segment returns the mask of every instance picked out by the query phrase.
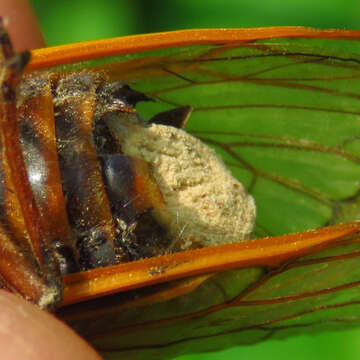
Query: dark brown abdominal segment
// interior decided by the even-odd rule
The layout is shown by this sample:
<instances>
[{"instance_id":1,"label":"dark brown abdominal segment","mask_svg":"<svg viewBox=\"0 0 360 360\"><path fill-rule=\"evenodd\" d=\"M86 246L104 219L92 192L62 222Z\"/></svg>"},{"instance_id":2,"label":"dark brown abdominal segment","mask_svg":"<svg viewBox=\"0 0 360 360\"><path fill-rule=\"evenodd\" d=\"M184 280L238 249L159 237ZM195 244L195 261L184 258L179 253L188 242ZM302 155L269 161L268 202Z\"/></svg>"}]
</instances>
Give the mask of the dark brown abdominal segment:
<instances>
[{"instance_id":1,"label":"dark brown abdominal segment","mask_svg":"<svg viewBox=\"0 0 360 360\"><path fill-rule=\"evenodd\" d=\"M194 109L190 106L183 106L185 107L181 107L173 109L157 114L155 116L149 120L149 123L157 124L161 124L178 128L182 129L186 127L185 126L193 110Z\"/></svg>"},{"instance_id":2,"label":"dark brown abdominal segment","mask_svg":"<svg viewBox=\"0 0 360 360\"><path fill-rule=\"evenodd\" d=\"M85 269L109 265L122 260L124 256L121 251L115 253L114 244L116 236L116 231L104 185L97 153L92 141L92 134L94 126L94 111L96 103L96 92L97 79L91 74L81 73L67 76L58 82L54 97L57 146L64 193L66 198L67 211L71 226L76 236L81 266Z\"/></svg>"},{"instance_id":3,"label":"dark brown abdominal segment","mask_svg":"<svg viewBox=\"0 0 360 360\"><path fill-rule=\"evenodd\" d=\"M117 225L118 235L116 245L125 251L130 260L137 260L142 258L155 256L164 253L170 244L170 240L167 235L165 230L157 223L152 214L153 210L165 207L163 199L154 179L151 176L147 163L137 159L121 154L113 154L111 155L103 155L101 160L106 187L115 221Z\"/></svg>"},{"instance_id":4,"label":"dark brown abdominal segment","mask_svg":"<svg viewBox=\"0 0 360 360\"><path fill-rule=\"evenodd\" d=\"M41 77L31 77L23 81L20 88L18 103L18 120L24 158L29 179L40 214L46 221L44 222L49 243L55 251L56 256L60 266L60 270L62 274L74 272L79 270L75 247L75 242L73 238L67 216L61 181L56 144L53 101L49 76L46 74Z\"/></svg>"},{"instance_id":5,"label":"dark brown abdominal segment","mask_svg":"<svg viewBox=\"0 0 360 360\"><path fill-rule=\"evenodd\" d=\"M156 181L151 174L151 169L146 162L136 158L128 156L122 153L122 139L130 129L132 124L139 124L147 126L138 116L132 107L139 101L148 101L149 98L119 82L113 83L102 83L97 90L98 99L94 132L94 141L101 165L106 190L116 226L117 234L115 245L117 249L121 249L127 256L130 261L159 255L168 251L171 242L166 229L162 227L154 217L154 212L165 207L165 203ZM111 126L114 121L117 126Z\"/></svg>"}]
</instances>

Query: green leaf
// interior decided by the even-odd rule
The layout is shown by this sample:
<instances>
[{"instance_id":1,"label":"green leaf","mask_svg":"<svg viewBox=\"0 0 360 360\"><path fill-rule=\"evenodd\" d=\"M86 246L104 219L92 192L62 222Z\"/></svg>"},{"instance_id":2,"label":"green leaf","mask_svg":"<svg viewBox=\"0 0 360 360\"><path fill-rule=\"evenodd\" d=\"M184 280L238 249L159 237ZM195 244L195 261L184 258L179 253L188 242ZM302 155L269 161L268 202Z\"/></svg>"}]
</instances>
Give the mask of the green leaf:
<instances>
[{"instance_id":1,"label":"green leaf","mask_svg":"<svg viewBox=\"0 0 360 360\"><path fill-rule=\"evenodd\" d=\"M343 40L298 40L294 39L212 46L202 45L160 50L90 62L81 66L98 66L113 79L122 79L157 101L139 105L138 112L147 119L159 112L183 105L191 105L195 109L186 129L219 151L234 174L256 199L258 215L255 232L257 237L302 231L344 221L360 220L360 48L358 42ZM360 237L356 235L345 239L324 250L317 249L312 255L292 260L279 267L252 267L213 274L193 286L194 278L110 296L62 309L58 313L105 355L106 359L132 358L137 359L168 359L181 354L217 350L236 345L249 344L272 338L329 329L342 329L359 325L360 307ZM191 292L183 291L187 285Z\"/></svg>"}]
</instances>

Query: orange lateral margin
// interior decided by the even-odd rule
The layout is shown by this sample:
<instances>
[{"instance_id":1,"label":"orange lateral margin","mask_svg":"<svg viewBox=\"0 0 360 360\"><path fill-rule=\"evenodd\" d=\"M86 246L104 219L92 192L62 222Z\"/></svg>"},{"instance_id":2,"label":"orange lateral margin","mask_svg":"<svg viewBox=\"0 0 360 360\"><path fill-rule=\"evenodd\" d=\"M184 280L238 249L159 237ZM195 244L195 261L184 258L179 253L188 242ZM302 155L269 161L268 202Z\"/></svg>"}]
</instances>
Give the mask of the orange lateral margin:
<instances>
[{"instance_id":1,"label":"orange lateral margin","mask_svg":"<svg viewBox=\"0 0 360 360\"><path fill-rule=\"evenodd\" d=\"M63 305L75 303L110 294L166 282L195 275L251 266L276 266L288 260L330 247L346 237L360 232L360 222L353 222L300 233L216 246L166 255L93 270L64 276L65 291Z\"/></svg>"},{"instance_id":2,"label":"orange lateral margin","mask_svg":"<svg viewBox=\"0 0 360 360\"><path fill-rule=\"evenodd\" d=\"M26 69L28 71L74 62L104 57L114 55L127 54L131 53L157 49L200 44L219 44L277 38L319 38L360 40L360 31L352 30L337 30L333 29L325 30L293 26L286 27L245 28L233 29L195 29L120 37L103 40L89 41L34 50L32 52L32 57L30 62Z\"/></svg>"}]
</instances>

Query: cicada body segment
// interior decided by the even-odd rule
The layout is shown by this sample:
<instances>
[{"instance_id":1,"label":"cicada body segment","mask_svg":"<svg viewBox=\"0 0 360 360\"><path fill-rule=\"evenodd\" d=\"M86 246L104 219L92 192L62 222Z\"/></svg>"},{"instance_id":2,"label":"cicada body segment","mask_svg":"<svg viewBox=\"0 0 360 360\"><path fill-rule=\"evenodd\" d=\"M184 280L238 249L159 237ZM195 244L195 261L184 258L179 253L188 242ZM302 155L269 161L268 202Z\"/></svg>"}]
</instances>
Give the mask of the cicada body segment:
<instances>
[{"instance_id":1,"label":"cicada body segment","mask_svg":"<svg viewBox=\"0 0 360 360\"><path fill-rule=\"evenodd\" d=\"M57 152L54 117L53 98L49 73L42 76L31 76L23 80L19 87L18 104L18 114L19 134L23 151L23 155L28 176L40 215L45 220L46 232L50 242L56 249L55 254L59 263L60 272L64 274L78 270L76 255L73 250L75 245L72 236L71 230L66 213L66 207L62 189L62 185Z\"/></svg>"}]
</instances>

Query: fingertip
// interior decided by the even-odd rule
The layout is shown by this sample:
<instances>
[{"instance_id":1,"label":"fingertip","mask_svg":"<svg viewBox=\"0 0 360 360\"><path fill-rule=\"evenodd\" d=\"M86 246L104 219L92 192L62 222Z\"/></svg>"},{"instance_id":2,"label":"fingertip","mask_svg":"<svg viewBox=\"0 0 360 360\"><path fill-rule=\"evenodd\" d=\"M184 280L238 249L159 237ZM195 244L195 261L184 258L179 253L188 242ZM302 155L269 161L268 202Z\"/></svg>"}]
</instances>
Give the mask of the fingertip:
<instances>
[{"instance_id":1,"label":"fingertip","mask_svg":"<svg viewBox=\"0 0 360 360\"><path fill-rule=\"evenodd\" d=\"M44 39L36 18L32 9L28 1L22 0L2 0L0 3L0 14L7 22L7 28L8 30L16 51L21 51L29 49L44 47L45 45Z\"/></svg>"},{"instance_id":2,"label":"fingertip","mask_svg":"<svg viewBox=\"0 0 360 360\"><path fill-rule=\"evenodd\" d=\"M38 360L44 359L61 360L67 359L90 360L101 360L100 356L80 337L71 329L52 315L46 312L18 297L3 290L0 290L0 338L1 360L15 360L19 359Z\"/></svg>"}]
</instances>

